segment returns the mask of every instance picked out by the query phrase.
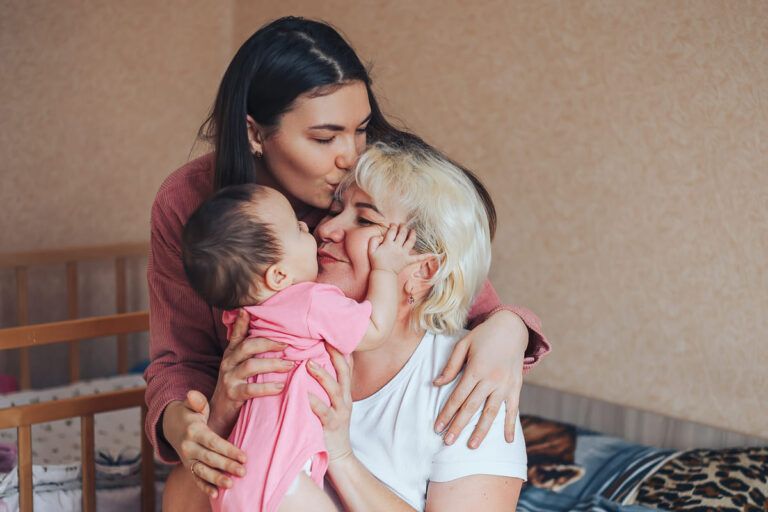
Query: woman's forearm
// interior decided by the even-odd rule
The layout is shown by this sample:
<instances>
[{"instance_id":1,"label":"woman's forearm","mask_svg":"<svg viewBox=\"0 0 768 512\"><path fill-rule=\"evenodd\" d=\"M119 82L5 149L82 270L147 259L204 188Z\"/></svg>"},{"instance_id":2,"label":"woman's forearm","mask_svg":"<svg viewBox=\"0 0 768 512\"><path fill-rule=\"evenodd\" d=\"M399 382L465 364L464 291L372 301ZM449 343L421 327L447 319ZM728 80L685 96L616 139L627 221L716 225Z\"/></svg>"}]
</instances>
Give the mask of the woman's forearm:
<instances>
[{"instance_id":1,"label":"woman's forearm","mask_svg":"<svg viewBox=\"0 0 768 512\"><path fill-rule=\"evenodd\" d=\"M188 392L193 389L205 393L212 392L216 382L208 373L197 368L170 362L167 357L157 357L146 371L145 376L147 383L145 398L148 408L146 420L146 433L155 448L160 459L167 463L174 463L180 461L175 447L170 443L174 433L168 433L166 413L170 404L183 402Z\"/></svg>"},{"instance_id":2,"label":"woman's forearm","mask_svg":"<svg viewBox=\"0 0 768 512\"><path fill-rule=\"evenodd\" d=\"M176 400L169 403L165 408L160 419L163 437L178 454L181 440L183 437L183 431L186 427L183 423L182 413L183 401Z\"/></svg>"},{"instance_id":3,"label":"woman's forearm","mask_svg":"<svg viewBox=\"0 0 768 512\"><path fill-rule=\"evenodd\" d=\"M354 455L351 454L329 464L327 475L341 501L345 511L356 512L360 511L371 512L394 512L403 511L414 512L413 508L400 498L370 473Z\"/></svg>"},{"instance_id":4,"label":"woman's forearm","mask_svg":"<svg viewBox=\"0 0 768 512\"><path fill-rule=\"evenodd\" d=\"M544 336L540 319L530 310L521 306L507 305L502 304L498 295L490 282L486 280L481 290L477 295L468 315L468 329L472 330L492 316L501 311L508 311L519 317L525 324L528 330L528 342L525 351L524 370L529 371L536 365L541 358L549 353L551 349L549 341Z\"/></svg>"}]
</instances>

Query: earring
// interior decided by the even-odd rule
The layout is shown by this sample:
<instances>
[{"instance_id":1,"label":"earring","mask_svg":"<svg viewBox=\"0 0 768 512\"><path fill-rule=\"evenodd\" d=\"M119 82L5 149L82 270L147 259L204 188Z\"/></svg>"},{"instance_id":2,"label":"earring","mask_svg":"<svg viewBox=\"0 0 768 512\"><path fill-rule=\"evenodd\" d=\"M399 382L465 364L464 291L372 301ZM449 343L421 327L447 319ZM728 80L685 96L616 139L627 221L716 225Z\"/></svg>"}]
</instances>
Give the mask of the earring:
<instances>
[{"instance_id":1,"label":"earring","mask_svg":"<svg viewBox=\"0 0 768 512\"><path fill-rule=\"evenodd\" d=\"M408 303L409 305L413 305L415 303L415 299L414 299L413 295L409 295L408 299Z\"/></svg>"},{"instance_id":2,"label":"earring","mask_svg":"<svg viewBox=\"0 0 768 512\"><path fill-rule=\"evenodd\" d=\"M263 157L263 153L262 152L258 150L254 150L254 152L253 153L256 159L260 159Z\"/></svg>"}]
</instances>

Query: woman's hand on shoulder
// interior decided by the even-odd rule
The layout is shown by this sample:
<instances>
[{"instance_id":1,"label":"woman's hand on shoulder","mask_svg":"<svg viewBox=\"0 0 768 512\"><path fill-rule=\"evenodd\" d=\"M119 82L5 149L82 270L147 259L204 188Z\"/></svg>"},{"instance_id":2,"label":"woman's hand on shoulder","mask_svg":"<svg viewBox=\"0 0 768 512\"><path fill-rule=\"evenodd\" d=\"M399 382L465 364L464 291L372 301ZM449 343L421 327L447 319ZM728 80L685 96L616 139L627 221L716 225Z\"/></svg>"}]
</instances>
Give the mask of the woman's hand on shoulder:
<instances>
[{"instance_id":1,"label":"woman's hand on shoulder","mask_svg":"<svg viewBox=\"0 0 768 512\"><path fill-rule=\"evenodd\" d=\"M452 444L478 410L482 407L483 412L469 440L469 448L475 448L482 443L504 402L506 406L504 435L507 442L513 442L522 381L524 357L528 342L528 329L518 315L508 311L499 311L480 324L457 343L442 373L435 381L434 385L444 385L452 381L461 370L465 363L464 371L456 386L437 417L434 427L436 432L444 432L445 444Z\"/></svg>"}]
</instances>

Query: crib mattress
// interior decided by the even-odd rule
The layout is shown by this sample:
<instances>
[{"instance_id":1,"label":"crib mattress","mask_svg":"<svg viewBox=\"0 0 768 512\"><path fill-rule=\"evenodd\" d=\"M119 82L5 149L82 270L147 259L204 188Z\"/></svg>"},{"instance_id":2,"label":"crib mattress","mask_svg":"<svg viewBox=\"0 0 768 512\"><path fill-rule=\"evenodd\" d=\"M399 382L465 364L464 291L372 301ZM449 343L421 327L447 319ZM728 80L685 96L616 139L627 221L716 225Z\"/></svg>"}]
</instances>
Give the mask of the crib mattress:
<instances>
[{"instance_id":1,"label":"crib mattress","mask_svg":"<svg viewBox=\"0 0 768 512\"><path fill-rule=\"evenodd\" d=\"M140 490L140 470L141 418L140 408L127 409L95 415L95 478L97 493L98 510L137 510ZM80 510L81 500L80 425L79 417L32 426L34 510ZM13 393L0 396L0 408L121 390L145 386L141 375L126 375L80 382L60 387ZM5 448L0 463L0 512L18 510L18 475L15 461L16 429L0 430L0 443ZM160 481L164 480L170 468L156 460L156 474Z\"/></svg>"},{"instance_id":2,"label":"crib mattress","mask_svg":"<svg viewBox=\"0 0 768 512\"><path fill-rule=\"evenodd\" d=\"M33 508L35 512L82 512L82 502L81 489L64 489L41 491L35 490ZM141 490L139 486L130 486L113 489L96 489L96 510L108 512L134 512L141 510L140 501ZM17 493L3 498L0 502L0 512L14 512L19 510ZM157 482L155 494L155 510L160 511L162 498L163 482Z\"/></svg>"}]
</instances>

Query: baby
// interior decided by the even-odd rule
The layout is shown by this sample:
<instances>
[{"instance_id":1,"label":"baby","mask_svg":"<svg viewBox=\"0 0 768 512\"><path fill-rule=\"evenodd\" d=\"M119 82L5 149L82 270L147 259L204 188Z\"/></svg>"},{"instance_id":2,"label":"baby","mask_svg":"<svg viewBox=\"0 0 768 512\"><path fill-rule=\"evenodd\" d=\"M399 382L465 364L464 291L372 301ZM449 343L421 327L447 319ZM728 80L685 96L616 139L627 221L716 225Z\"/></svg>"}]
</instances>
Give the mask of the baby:
<instances>
[{"instance_id":1,"label":"baby","mask_svg":"<svg viewBox=\"0 0 768 512\"><path fill-rule=\"evenodd\" d=\"M335 286L317 283L317 243L304 222L298 220L288 200L274 189L251 184L225 188L201 205L190 218L184 229L182 242L184 267L191 285L210 305L224 310L223 320L230 334L240 307L250 314L250 336L267 338L289 345L284 351L261 354L255 357L278 357L295 362L295 368L288 373L258 374L251 382L284 382L282 394L247 400L228 440L246 453L246 477L234 477L232 489L222 489L212 501L213 511L258 510L270 512L278 510L285 494L305 493L298 502L312 503L312 510L336 510L321 489L328 463L321 424L309 406L309 392L330 402L321 385L307 372L306 364L310 359L330 373L336 375L324 343L328 343L346 356L354 350L370 350L380 345L390 333L396 320L397 274L409 264L423 260L427 255L410 255L416 235L405 227L390 226L383 237L372 240L369 249L371 269L366 300L360 303L348 298Z\"/></svg>"}]
</instances>

